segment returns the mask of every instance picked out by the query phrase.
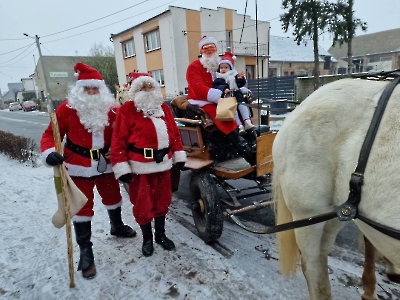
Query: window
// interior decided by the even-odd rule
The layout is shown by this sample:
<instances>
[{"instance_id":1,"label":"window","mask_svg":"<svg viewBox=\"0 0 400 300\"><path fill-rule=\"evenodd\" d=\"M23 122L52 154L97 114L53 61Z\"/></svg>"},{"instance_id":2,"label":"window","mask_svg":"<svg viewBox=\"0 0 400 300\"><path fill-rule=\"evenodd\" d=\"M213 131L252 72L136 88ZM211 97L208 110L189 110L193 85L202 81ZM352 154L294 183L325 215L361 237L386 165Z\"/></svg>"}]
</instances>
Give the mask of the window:
<instances>
[{"instance_id":1,"label":"window","mask_svg":"<svg viewBox=\"0 0 400 300\"><path fill-rule=\"evenodd\" d=\"M246 79L253 79L254 77L254 67L256 66L251 65L247 65L245 66L246 70Z\"/></svg>"},{"instance_id":2,"label":"window","mask_svg":"<svg viewBox=\"0 0 400 300\"><path fill-rule=\"evenodd\" d=\"M148 52L153 50L160 49L161 47L159 31L155 31L145 34L145 39L146 51Z\"/></svg>"},{"instance_id":3,"label":"window","mask_svg":"<svg viewBox=\"0 0 400 300\"><path fill-rule=\"evenodd\" d=\"M123 50L125 59L126 58L131 57L137 54L135 52L134 41L132 40L129 41L125 42L122 45Z\"/></svg>"},{"instance_id":4,"label":"window","mask_svg":"<svg viewBox=\"0 0 400 300\"><path fill-rule=\"evenodd\" d=\"M150 73L157 82L159 82L160 85L164 85L164 77L163 70L154 70L156 71L151 71Z\"/></svg>"}]
</instances>

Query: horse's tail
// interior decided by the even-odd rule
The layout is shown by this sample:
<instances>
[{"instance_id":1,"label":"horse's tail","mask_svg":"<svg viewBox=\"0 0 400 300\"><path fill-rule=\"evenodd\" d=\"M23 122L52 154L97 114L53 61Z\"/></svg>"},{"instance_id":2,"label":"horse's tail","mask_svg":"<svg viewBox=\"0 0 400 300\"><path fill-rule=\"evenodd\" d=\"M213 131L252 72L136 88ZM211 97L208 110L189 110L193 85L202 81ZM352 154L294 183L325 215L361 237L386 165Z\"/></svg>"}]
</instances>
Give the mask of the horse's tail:
<instances>
[{"instance_id":1,"label":"horse's tail","mask_svg":"<svg viewBox=\"0 0 400 300\"><path fill-rule=\"evenodd\" d=\"M295 234L294 230L288 230L281 232L277 233L277 239L279 255L280 268L283 275L288 276L292 276L296 273L297 265L300 260L300 252L295 238ZM280 183L277 177L273 175L273 192L275 203L275 215L277 216L276 223L281 224L293 221L292 215L286 204L282 191Z\"/></svg>"}]
</instances>

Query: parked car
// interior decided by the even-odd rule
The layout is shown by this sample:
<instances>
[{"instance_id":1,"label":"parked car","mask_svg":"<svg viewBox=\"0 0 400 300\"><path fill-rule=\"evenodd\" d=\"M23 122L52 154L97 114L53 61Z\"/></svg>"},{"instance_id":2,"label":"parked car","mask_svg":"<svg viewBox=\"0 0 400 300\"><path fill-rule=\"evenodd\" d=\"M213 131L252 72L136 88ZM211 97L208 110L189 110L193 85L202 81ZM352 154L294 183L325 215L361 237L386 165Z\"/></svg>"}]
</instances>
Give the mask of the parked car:
<instances>
[{"instance_id":1,"label":"parked car","mask_svg":"<svg viewBox=\"0 0 400 300\"><path fill-rule=\"evenodd\" d=\"M33 111L37 109L37 104L33 101L25 101L22 103L22 107L24 111Z\"/></svg>"},{"instance_id":2,"label":"parked car","mask_svg":"<svg viewBox=\"0 0 400 300\"><path fill-rule=\"evenodd\" d=\"M21 104L18 102L14 102L10 103L9 107L9 111L21 110L23 109Z\"/></svg>"}]
</instances>

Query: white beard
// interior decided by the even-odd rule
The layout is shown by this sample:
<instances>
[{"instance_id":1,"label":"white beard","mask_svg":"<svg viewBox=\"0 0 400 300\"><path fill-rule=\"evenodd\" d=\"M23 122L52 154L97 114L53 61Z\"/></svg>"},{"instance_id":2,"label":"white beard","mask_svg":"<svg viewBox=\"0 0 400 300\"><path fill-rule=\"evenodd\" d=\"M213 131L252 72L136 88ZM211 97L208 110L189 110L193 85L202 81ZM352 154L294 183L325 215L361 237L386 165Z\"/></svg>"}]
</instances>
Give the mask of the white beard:
<instances>
[{"instance_id":1,"label":"white beard","mask_svg":"<svg viewBox=\"0 0 400 300\"><path fill-rule=\"evenodd\" d=\"M83 87L75 87L71 89L68 95L68 101L70 106L76 110L81 123L90 133L97 134L103 132L105 127L109 125L108 114L110 110L115 104L115 100L110 93L106 87L100 87L99 90L100 93L95 95L89 95L83 91Z\"/></svg>"},{"instance_id":2,"label":"white beard","mask_svg":"<svg viewBox=\"0 0 400 300\"><path fill-rule=\"evenodd\" d=\"M156 88L155 90L147 91L140 91L135 93L133 100L138 111L142 111L145 117L164 117L164 112L161 107L161 106L164 101L160 90Z\"/></svg>"},{"instance_id":3,"label":"white beard","mask_svg":"<svg viewBox=\"0 0 400 300\"><path fill-rule=\"evenodd\" d=\"M219 65L220 58L216 52L213 56L209 57L207 57L203 55L201 56L200 61L204 68L206 68L208 72L209 72L214 75L217 70Z\"/></svg>"}]
</instances>

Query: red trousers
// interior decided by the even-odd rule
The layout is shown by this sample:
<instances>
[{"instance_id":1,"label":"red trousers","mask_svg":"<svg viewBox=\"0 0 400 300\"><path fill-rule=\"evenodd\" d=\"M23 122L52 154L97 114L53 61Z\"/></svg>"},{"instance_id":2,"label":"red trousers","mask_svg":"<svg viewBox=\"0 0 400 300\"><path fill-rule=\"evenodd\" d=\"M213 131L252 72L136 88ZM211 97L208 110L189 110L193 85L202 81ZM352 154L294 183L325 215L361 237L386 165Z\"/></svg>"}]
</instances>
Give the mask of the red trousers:
<instances>
[{"instance_id":1,"label":"red trousers","mask_svg":"<svg viewBox=\"0 0 400 300\"><path fill-rule=\"evenodd\" d=\"M167 171L148 174L142 174L134 175L132 180L129 185L129 190L130 200L133 205L133 215L136 221L140 225L144 225L150 223L155 217L165 216L168 212L172 200L171 179L170 170Z\"/></svg>"},{"instance_id":2,"label":"red trousers","mask_svg":"<svg viewBox=\"0 0 400 300\"><path fill-rule=\"evenodd\" d=\"M222 132L226 135L235 130L237 127L236 121L219 121L215 119L216 115L216 107L218 107L214 104L208 104L203 106L202 107L202 108L210 117L214 123L215 126Z\"/></svg>"},{"instance_id":3,"label":"red trousers","mask_svg":"<svg viewBox=\"0 0 400 300\"><path fill-rule=\"evenodd\" d=\"M70 177L76 185L83 193L88 199L87 203L85 205L76 215L79 216L83 216L92 217L94 214L93 208L94 204L94 187L96 187L102 199L102 203L106 206L114 206L120 202L121 202L122 198L120 191L119 182L115 178L114 173L108 173L97 176L88 178L82 177Z\"/></svg>"}]
</instances>

